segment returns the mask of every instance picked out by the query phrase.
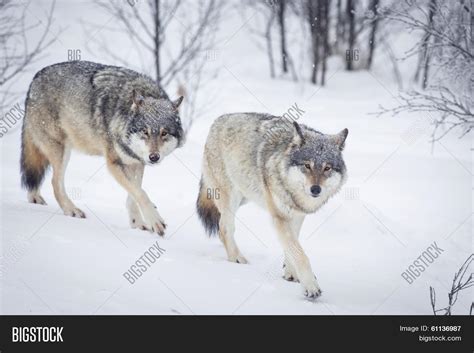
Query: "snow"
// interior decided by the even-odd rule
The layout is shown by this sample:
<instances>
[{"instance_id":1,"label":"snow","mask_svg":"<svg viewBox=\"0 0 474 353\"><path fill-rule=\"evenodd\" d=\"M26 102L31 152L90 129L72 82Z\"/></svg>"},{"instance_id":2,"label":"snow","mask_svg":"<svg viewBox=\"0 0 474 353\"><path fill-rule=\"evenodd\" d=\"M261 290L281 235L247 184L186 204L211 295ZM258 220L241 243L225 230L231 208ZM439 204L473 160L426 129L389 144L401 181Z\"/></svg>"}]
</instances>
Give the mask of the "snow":
<instances>
[{"instance_id":1,"label":"snow","mask_svg":"<svg viewBox=\"0 0 474 353\"><path fill-rule=\"evenodd\" d=\"M349 73L343 70L343 62L336 58L330 60L326 88L269 77L265 54L257 50L245 29L238 30L246 20L237 15L227 16L221 27L220 36L231 39L208 64L221 69L220 76L206 87L201 96L213 98L189 132L186 144L154 168L146 167L144 187L169 226L165 237L129 228L125 205L126 194L107 171L102 158L73 153L66 175L66 184L76 203L87 215L86 220L65 217L54 199L49 173L42 189L48 206L28 204L19 179L20 123L1 140L1 197L2 275L1 289L3 314L352 314L431 314L429 286L436 287L439 306L446 305L453 275L472 251L472 135L461 139L454 132L435 145L429 142L429 116L423 113L378 117L372 114L380 106L395 106L397 89L385 62L376 61L374 72L357 71ZM322 297L314 302L305 301L300 285L282 280L282 252L267 212L253 204L243 206L237 214L236 240L249 265L228 263L224 248L218 239L206 237L195 211L203 148L210 125L220 114L241 111L262 111L281 115L296 102L305 112L299 121L326 133L335 133L345 128L350 129L344 154L349 176L344 189L318 212L307 217L299 236L323 291ZM90 6L74 3L75 12L59 1L56 18L69 24L47 56L37 63L36 70L48 64L66 60L65 43L72 48L82 48L79 18L92 11ZM157 241L166 251L133 285L121 275ZM411 285L400 275L435 241L444 251ZM473 293L466 291L460 295L453 313L467 315ZM24 74L18 85L25 90L35 70ZM99 54L91 55L84 50L82 59L102 61Z\"/></svg>"}]
</instances>

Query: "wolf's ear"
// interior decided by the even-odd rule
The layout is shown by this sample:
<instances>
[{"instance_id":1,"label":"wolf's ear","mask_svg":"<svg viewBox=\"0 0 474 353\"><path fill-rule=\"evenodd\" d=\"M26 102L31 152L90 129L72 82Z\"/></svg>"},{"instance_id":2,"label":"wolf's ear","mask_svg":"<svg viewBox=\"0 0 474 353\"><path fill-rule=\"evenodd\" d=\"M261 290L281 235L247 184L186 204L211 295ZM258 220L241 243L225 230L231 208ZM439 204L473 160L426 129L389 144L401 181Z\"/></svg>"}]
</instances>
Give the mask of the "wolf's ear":
<instances>
[{"instance_id":1,"label":"wolf's ear","mask_svg":"<svg viewBox=\"0 0 474 353\"><path fill-rule=\"evenodd\" d=\"M299 124L295 121L293 121L293 125L297 134L294 135L293 142L296 146L300 146L304 145L305 141L305 139L301 128Z\"/></svg>"},{"instance_id":2,"label":"wolf's ear","mask_svg":"<svg viewBox=\"0 0 474 353\"><path fill-rule=\"evenodd\" d=\"M345 145L345 141L348 135L348 129L346 128L337 134L332 136L332 137L334 141L339 147L339 149L342 151L344 149Z\"/></svg>"},{"instance_id":3,"label":"wolf's ear","mask_svg":"<svg viewBox=\"0 0 474 353\"><path fill-rule=\"evenodd\" d=\"M144 100L144 98L137 90L133 90L132 97L132 109L135 109L143 104Z\"/></svg>"},{"instance_id":4,"label":"wolf's ear","mask_svg":"<svg viewBox=\"0 0 474 353\"><path fill-rule=\"evenodd\" d=\"M178 110L178 109L184 98L185 97L181 96L179 98L172 102L173 107L177 110Z\"/></svg>"}]
</instances>

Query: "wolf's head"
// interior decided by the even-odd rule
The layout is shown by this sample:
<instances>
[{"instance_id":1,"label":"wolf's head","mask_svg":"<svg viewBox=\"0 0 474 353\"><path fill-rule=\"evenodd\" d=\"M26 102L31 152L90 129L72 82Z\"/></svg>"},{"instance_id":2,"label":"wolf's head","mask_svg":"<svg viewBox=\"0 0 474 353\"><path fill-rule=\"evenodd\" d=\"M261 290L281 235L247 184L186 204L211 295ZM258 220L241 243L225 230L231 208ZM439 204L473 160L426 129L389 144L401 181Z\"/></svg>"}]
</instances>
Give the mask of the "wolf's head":
<instances>
[{"instance_id":1,"label":"wolf's head","mask_svg":"<svg viewBox=\"0 0 474 353\"><path fill-rule=\"evenodd\" d=\"M342 154L346 138L348 134L347 128L335 135L326 135L305 127L300 127L295 121L294 126L294 134L289 153L288 182L292 192L306 210L314 211L331 196L338 191L344 182L346 177L346 168Z\"/></svg>"},{"instance_id":2,"label":"wolf's head","mask_svg":"<svg viewBox=\"0 0 474 353\"><path fill-rule=\"evenodd\" d=\"M127 131L127 144L131 151L142 160L145 164L156 164L177 147L181 147L184 142L184 135L179 115L178 108L184 98L181 95L176 101L171 101L165 98L144 97L139 93L134 90L132 99L130 112L131 116L128 122Z\"/></svg>"}]
</instances>

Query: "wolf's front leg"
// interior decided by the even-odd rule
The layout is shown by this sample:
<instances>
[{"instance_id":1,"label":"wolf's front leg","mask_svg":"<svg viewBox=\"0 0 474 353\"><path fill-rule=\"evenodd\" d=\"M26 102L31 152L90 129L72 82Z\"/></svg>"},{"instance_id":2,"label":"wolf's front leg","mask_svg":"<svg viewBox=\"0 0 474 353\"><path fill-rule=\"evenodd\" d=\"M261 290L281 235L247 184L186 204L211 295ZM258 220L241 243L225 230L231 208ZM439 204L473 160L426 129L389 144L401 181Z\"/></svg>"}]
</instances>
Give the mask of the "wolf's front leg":
<instances>
[{"instance_id":1,"label":"wolf's front leg","mask_svg":"<svg viewBox=\"0 0 474 353\"><path fill-rule=\"evenodd\" d=\"M131 227L143 230L151 231L143 219L138 205L133 198L130 193L127 198L126 205L128 211L129 217L129 222ZM136 186L141 188L143 177L144 169L144 165L140 164L133 165L127 165L125 171L128 177Z\"/></svg>"},{"instance_id":2,"label":"wolf's front leg","mask_svg":"<svg viewBox=\"0 0 474 353\"><path fill-rule=\"evenodd\" d=\"M283 278L288 281L293 282L299 282L299 280L293 267L287 258L285 256L285 260L283 266Z\"/></svg>"},{"instance_id":3,"label":"wolf's front leg","mask_svg":"<svg viewBox=\"0 0 474 353\"><path fill-rule=\"evenodd\" d=\"M296 271L293 266L288 257L289 256L285 256L283 267L283 278L288 281L300 282L297 275ZM291 218L291 222L290 227L291 225L292 235L297 239L298 239L302 224L304 220L305 216L299 215L293 215Z\"/></svg>"},{"instance_id":4,"label":"wolf's front leg","mask_svg":"<svg viewBox=\"0 0 474 353\"><path fill-rule=\"evenodd\" d=\"M108 156L107 159L107 166L112 174L118 182L129 194L138 205L143 216L145 222L148 229L159 234L159 235L163 236L166 228L166 224L145 192L136 182L132 180L131 176L126 174L128 166L122 164L120 160L116 157L115 158Z\"/></svg>"},{"instance_id":5,"label":"wolf's front leg","mask_svg":"<svg viewBox=\"0 0 474 353\"><path fill-rule=\"evenodd\" d=\"M281 242L285 253L285 257L291 267L296 273L296 275L304 289L304 294L307 298L314 299L321 295L321 290L313 273L310 262L303 250L297 238L298 236L295 232L295 225L289 220L283 218L275 217L275 221L280 241Z\"/></svg>"}]
</instances>

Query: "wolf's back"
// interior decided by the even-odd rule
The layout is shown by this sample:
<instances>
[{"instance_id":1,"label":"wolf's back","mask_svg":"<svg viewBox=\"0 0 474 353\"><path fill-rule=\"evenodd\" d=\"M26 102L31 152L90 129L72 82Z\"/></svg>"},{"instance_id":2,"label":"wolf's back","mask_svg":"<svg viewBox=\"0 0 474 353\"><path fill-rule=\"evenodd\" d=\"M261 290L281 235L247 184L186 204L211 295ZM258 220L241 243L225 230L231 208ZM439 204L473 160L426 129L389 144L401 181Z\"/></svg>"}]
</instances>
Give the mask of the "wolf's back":
<instances>
[{"instance_id":1,"label":"wolf's back","mask_svg":"<svg viewBox=\"0 0 474 353\"><path fill-rule=\"evenodd\" d=\"M86 61L73 61L55 64L44 68L36 74L30 86L27 98L34 103L42 104L49 107L52 113L60 113L61 109L72 109L89 116L99 111L101 116L111 116L117 111L126 111L130 106L130 100L134 89L139 90L142 95L158 98L167 97L166 93L152 80L146 76L134 71L121 67L112 66Z\"/></svg>"},{"instance_id":2,"label":"wolf's back","mask_svg":"<svg viewBox=\"0 0 474 353\"><path fill-rule=\"evenodd\" d=\"M30 85L27 96L26 107L27 115L33 116L46 114L55 119L59 119L64 111L77 111L78 118L82 113L90 116L93 92L92 79L95 73L104 68L103 65L94 63L77 61L60 63L45 67L35 75Z\"/></svg>"}]
</instances>

